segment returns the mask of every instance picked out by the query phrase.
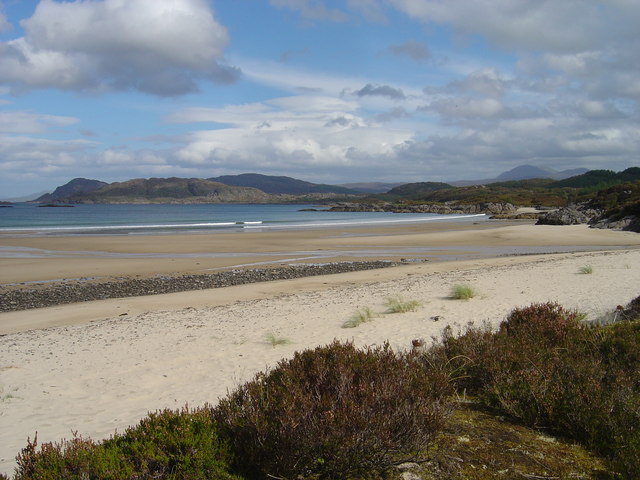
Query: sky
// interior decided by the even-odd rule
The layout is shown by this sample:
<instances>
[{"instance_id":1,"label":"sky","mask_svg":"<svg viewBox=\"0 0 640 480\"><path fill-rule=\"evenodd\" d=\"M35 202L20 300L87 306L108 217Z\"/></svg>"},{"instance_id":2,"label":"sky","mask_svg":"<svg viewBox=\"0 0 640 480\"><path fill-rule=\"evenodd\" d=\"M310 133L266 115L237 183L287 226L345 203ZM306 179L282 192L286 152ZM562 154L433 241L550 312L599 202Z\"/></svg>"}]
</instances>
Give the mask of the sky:
<instances>
[{"instance_id":1,"label":"sky","mask_svg":"<svg viewBox=\"0 0 640 480\"><path fill-rule=\"evenodd\" d=\"M0 199L51 190L78 176L110 182L153 177L208 177L249 172L293 177L317 183L446 181L490 178L524 163L559 170L578 168L619 170L640 164L640 1L634 0L139 0L0 0Z\"/></svg>"}]
</instances>

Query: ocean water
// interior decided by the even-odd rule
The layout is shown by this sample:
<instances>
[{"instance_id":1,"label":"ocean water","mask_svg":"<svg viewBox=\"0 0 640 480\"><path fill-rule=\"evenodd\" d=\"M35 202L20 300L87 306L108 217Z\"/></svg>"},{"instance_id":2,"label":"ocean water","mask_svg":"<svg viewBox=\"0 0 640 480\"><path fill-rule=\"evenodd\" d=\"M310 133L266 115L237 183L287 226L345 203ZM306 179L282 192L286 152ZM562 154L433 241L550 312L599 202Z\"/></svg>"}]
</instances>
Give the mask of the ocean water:
<instances>
[{"instance_id":1,"label":"ocean water","mask_svg":"<svg viewBox=\"0 0 640 480\"><path fill-rule=\"evenodd\" d=\"M101 205L76 205L72 207L41 207L31 204L15 204L10 208L0 208L0 233L8 234L29 231L29 235L133 235L179 233L206 233L230 231L264 231L272 229L289 229L367 226L401 223L415 223L459 220L478 221L488 218L484 215L399 214L384 212L334 212L324 211L325 207L318 207L311 205L236 204L158 205ZM301 211L308 208L315 208L319 211Z\"/></svg>"}]
</instances>

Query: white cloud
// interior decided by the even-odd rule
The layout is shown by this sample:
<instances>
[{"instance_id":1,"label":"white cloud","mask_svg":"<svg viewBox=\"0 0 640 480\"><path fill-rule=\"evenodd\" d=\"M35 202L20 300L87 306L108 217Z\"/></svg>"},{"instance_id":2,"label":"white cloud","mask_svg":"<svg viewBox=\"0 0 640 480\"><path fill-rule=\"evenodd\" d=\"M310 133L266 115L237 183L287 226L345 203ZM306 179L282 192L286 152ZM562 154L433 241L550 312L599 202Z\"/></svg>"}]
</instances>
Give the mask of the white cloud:
<instances>
[{"instance_id":1,"label":"white cloud","mask_svg":"<svg viewBox=\"0 0 640 480\"><path fill-rule=\"evenodd\" d=\"M33 175L44 175L51 172L72 169L77 165L79 156L95 145L87 140L72 140L68 141L41 139L28 136L0 134L0 171L5 175L20 175L24 172L29 172Z\"/></svg>"},{"instance_id":2,"label":"white cloud","mask_svg":"<svg viewBox=\"0 0 640 480\"><path fill-rule=\"evenodd\" d=\"M421 107L421 110L432 110L437 112L444 117L450 118L454 117L473 118L480 118L499 117L503 115L506 110L501 102L495 99L490 98L484 99L476 99L459 97L457 98L450 98L433 101L428 107Z\"/></svg>"},{"instance_id":3,"label":"white cloud","mask_svg":"<svg viewBox=\"0 0 640 480\"><path fill-rule=\"evenodd\" d=\"M539 50L559 52L576 52L597 48L612 39L618 39L622 37L635 37L637 33L637 21L640 17L640 3L634 2L614 1L605 3L595 0L547 0L525 1L499 0L458 0L454 2L445 2L438 0L387 0L390 4L412 17L428 23L450 24L459 31L468 34L480 34L496 45L506 50Z\"/></svg>"},{"instance_id":4,"label":"white cloud","mask_svg":"<svg viewBox=\"0 0 640 480\"><path fill-rule=\"evenodd\" d=\"M19 88L57 88L75 90L127 90L132 89L163 96L179 95L197 90L197 80L204 79L223 83L234 81L238 74L237 70L223 64L223 51L228 41L227 31L215 18L205 0L125 0L77 1L61 3L51 0L43 0L38 5L32 17L20 22L26 36L0 44L0 82Z\"/></svg>"},{"instance_id":5,"label":"white cloud","mask_svg":"<svg viewBox=\"0 0 640 480\"><path fill-rule=\"evenodd\" d=\"M71 117L57 116L40 114L24 111L0 111L0 133L27 134L32 134L43 133L71 125L77 123L78 119Z\"/></svg>"},{"instance_id":6,"label":"white cloud","mask_svg":"<svg viewBox=\"0 0 640 480\"><path fill-rule=\"evenodd\" d=\"M338 167L353 168L363 168L363 164L356 161L352 155L355 150L380 161L393 151L394 146L410 139L413 132L374 125L357 114L358 103L334 97L302 96L278 98L256 104L220 109L190 109L179 112L169 117L168 121L210 121L216 123L225 123L226 127L213 130L200 130L187 135L184 146L176 151L175 156L183 166L197 166L210 169L232 165L238 171L259 167L261 171L287 170L307 173L311 170L325 174Z\"/></svg>"},{"instance_id":7,"label":"white cloud","mask_svg":"<svg viewBox=\"0 0 640 480\"><path fill-rule=\"evenodd\" d=\"M495 68L485 68L471 73L460 80L455 80L449 83L446 89L453 92L460 91L464 93L475 93L492 97L500 97L504 95L508 82L497 72Z\"/></svg>"}]
</instances>

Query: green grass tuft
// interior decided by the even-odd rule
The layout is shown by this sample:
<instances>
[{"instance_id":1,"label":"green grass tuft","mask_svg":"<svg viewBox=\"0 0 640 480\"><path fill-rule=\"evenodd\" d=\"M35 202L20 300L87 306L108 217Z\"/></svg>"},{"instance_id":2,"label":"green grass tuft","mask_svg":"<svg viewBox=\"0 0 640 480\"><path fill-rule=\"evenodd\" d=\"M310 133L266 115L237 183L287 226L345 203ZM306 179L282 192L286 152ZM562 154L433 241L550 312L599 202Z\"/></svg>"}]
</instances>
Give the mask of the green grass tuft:
<instances>
[{"instance_id":1,"label":"green grass tuft","mask_svg":"<svg viewBox=\"0 0 640 480\"><path fill-rule=\"evenodd\" d=\"M270 344L274 348L279 345L284 345L293 343L292 342L292 341L286 337L279 336L275 334L272 332L268 332L265 334L265 338L266 342Z\"/></svg>"},{"instance_id":2,"label":"green grass tuft","mask_svg":"<svg viewBox=\"0 0 640 480\"><path fill-rule=\"evenodd\" d=\"M342 328L354 328L358 326L363 323L371 321L375 316L371 309L369 307L365 307L356 311L351 318L343 323Z\"/></svg>"},{"instance_id":3,"label":"green grass tuft","mask_svg":"<svg viewBox=\"0 0 640 480\"><path fill-rule=\"evenodd\" d=\"M474 289L469 285L463 285L454 285L451 290L450 297L451 299L464 300L468 300L476 296Z\"/></svg>"},{"instance_id":4,"label":"green grass tuft","mask_svg":"<svg viewBox=\"0 0 640 480\"><path fill-rule=\"evenodd\" d=\"M591 274L593 273L593 269L591 265L587 265L580 268L579 271L582 274Z\"/></svg>"},{"instance_id":5,"label":"green grass tuft","mask_svg":"<svg viewBox=\"0 0 640 480\"><path fill-rule=\"evenodd\" d=\"M387 308L386 313L404 313L417 310L420 305L420 302L413 300L408 301L403 299L400 295L395 297L387 297L386 304Z\"/></svg>"}]
</instances>

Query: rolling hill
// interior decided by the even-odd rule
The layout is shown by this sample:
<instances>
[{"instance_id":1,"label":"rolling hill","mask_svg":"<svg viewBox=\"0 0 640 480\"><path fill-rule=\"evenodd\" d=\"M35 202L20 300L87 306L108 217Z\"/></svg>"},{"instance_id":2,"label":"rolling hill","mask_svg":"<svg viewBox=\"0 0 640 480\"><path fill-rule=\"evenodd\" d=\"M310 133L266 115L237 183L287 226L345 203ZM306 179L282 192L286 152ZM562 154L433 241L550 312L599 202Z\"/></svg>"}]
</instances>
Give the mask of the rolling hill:
<instances>
[{"instance_id":1,"label":"rolling hill","mask_svg":"<svg viewBox=\"0 0 640 480\"><path fill-rule=\"evenodd\" d=\"M278 194L301 195L317 193L354 194L359 193L354 190L340 186L312 183L297 179L285 176L272 176L253 173L245 173L237 175L228 175L210 178L208 180L222 183L226 185L244 187L250 187L258 189L266 193L273 194Z\"/></svg>"},{"instance_id":2,"label":"rolling hill","mask_svg":"<svg viewBox=\"0 0 640 480\"><path fill-rule=\"evenodd\" d=\"M59 197L54 200L61 203L269 203L274 201L273 197L259 190L252 188L231 186L207 180L194 178L189 179L172 177L166 178L135 179L103 185L99 188L87 192L74 194L64 197ZM59 187L64 192L67 185Z\"/></svg>"}]
</instances>

